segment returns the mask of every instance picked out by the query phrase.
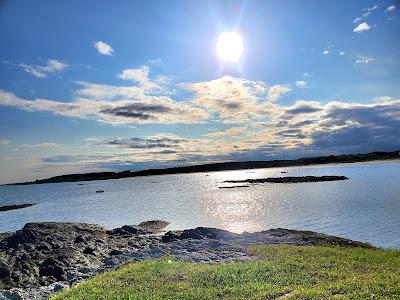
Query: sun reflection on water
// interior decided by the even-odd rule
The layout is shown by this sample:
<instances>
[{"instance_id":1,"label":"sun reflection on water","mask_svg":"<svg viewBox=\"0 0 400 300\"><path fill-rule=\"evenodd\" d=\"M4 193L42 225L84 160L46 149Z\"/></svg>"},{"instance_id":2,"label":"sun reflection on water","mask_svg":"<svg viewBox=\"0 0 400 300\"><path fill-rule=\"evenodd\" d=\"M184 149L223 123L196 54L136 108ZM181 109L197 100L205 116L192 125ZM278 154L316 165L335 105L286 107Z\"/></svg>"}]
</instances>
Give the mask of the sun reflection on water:
<instances>
[{"instance_id":1,"label":"sun reflection on water","mask_svg":"<svg viewBox=\"0 0 400 300\"><path fill-rule=\"evenodd\" d=\"M264 229L262 225L257 221L264 211L264 206L263 202L253 196L251 192L251 187L249 188L242 188L225 190L221 190L221 193L218 193L218 198L208 199L204 204L205 213L220 224L220 228L222 228L232 232L240 233L245 231L250 232L259 231Z\"/></svg>"}]
</instances>

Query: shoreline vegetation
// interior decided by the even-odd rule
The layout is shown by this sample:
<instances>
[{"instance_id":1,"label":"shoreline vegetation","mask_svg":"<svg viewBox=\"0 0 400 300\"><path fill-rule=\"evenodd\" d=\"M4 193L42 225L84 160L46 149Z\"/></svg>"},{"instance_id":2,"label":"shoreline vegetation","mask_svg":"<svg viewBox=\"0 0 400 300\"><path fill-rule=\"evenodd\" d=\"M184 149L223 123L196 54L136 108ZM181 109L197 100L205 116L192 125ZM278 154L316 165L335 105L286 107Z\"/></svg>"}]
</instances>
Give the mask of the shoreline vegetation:
<instances>
[{"instance_id":1,"label":"shoreline vegetation","mask_svg":"<svg viewBox=\"0 0 400 300\"><path fill-rule=\"evenodd\" d=\"M292 160L251 161L239 162L226 162L187 166L158 169L152 169L137 171L132 171L128 170L119 172L102 172L61 175L45 179L41 179L30 182L12 183L6 185L19 185L40 184L51 183L74 182L116 179L134 177L162 175L209 172L216 171L238 170L281 167L303 166L324 164L337 163L349 163L364 162L382 160L396 160L400 159L400 151L395 151L391 152L373 152L365 154L351 154L301 158Z\"/></svg>"},{"instance_id":2,"label":"shoreline vegetation","mask_svg":"<svg viewBox=\"0 0 400 300\"><path fill-rule=\"evenodd\" d=\"M0 234L0 299L46 299L53 295L53 299L226 299L277 299L288 294L309 299L342 295L340 299L367 298L372 295L389 299L400 295L400 290L397 285L400 274L400 251L378 249L369 244L314 232L277 228L259 232L238 234L215 228L201 227L183 230L167 231L168 221L155 220L108 230L95 224L51 222L29 223L16 232Z\"/></svg>"}]
</instances>

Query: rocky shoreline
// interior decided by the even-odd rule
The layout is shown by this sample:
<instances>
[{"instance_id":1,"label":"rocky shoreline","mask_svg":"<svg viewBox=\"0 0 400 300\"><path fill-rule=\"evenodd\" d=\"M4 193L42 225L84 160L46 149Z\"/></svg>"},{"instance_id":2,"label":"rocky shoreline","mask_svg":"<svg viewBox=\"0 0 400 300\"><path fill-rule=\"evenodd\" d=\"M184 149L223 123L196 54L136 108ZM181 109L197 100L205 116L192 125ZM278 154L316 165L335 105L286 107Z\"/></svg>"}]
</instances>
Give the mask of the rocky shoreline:
<instances>
[{"instance_id":1,"label":"rocky shoreline","mask_svg":"<svg viewBox=\"0 0 400 300\"><path fill-rule=\"evenodd\" d=\"M157 220L142 223L138 225L127 225L110 230L94 224L45 222L41 223L28 223L22 229L12 233L0 233L0 290L0 299L46 299L52 294L104 271L112 269L131 261L138 261L165 256L169 256L173 259L209 263L244 261L254 259L245 251L249 245L258 243L269 244L315 245L322 244L356 247L373 248L368 244L308 231L301 231L278 228L254 233L247 233L237 234L214 228L201 227L179 231L171 231L165 232L168 222Z\"/></svg>"}]
</instances>

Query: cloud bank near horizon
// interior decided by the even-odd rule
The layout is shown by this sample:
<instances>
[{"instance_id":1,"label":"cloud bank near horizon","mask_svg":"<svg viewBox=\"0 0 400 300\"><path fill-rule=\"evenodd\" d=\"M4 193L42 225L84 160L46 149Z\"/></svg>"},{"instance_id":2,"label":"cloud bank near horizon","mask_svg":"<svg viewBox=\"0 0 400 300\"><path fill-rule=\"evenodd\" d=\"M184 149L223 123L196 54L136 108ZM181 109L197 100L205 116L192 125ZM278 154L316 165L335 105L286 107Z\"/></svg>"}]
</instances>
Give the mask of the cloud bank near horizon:
<instances>
[{"instance_id":1,"label":"cloud bank near horizon","mask_svg":"<svg viewBox=\"0 0 400 300\"><path fill-rule=\"evenodd\" d=\"M159 124L166 132L151 136L145 136L90 138L83 142L87 144L89 149L96 147L96 153L53 155L39 157L37 163L43 168L51 168L62 165L71 168L85 166L89 169L104 168L122 169L155 166L167 166L226 160L238 160L280 158L284 156L319 155L334 153L362 152L377 150L392 150L400 148L400 100L389 97L382 97L371 103L348 103L341 101L296 100L291 105L279 103L282 96L290 97L291 90L306 88L306 81L297 81L291 84L275 85L269 86L265 82L227 76L212 80L200 82L172 82L161 76L152 77L149 66L143 66L136 69L126 69L116 75L122 80L131 82L131 85L111 85L77 81L77 88L73 93L73 98L68 102L40 98L33 100L24 99L6 91L0 91L0 106L7 106L31 112L45 112L67 118L92 120L101 124L124 127L151 124ZM209 125L216 123L223 124L226 130L208 128L209 132L198 136L184 136L168 132L169 128L175 124L181 124L195 128L204 124ZM13 146L9 141L0 143L4 146Z\"/></svg>"}]
</instances>

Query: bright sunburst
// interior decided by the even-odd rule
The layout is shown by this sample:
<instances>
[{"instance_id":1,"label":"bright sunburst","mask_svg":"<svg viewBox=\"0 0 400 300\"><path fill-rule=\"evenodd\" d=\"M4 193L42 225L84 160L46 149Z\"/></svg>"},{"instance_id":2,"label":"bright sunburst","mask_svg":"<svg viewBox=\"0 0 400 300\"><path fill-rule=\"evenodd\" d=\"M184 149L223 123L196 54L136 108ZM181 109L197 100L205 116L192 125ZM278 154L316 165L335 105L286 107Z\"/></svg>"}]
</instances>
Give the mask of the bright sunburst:
<instances>
[{"instance_id":1,"label":"bright sunburst","mask_svg":"<svg viewBox=\"0 0 400 300\"><path fill-rule=\"evenodd\" d=\"M234 32L222 32L218 38L216 46L218 55L220 59L226 62L232 62L236 63L239 61L243 51L243 44L242 37L238 33Z\"/></svg>"}]
</instances>

